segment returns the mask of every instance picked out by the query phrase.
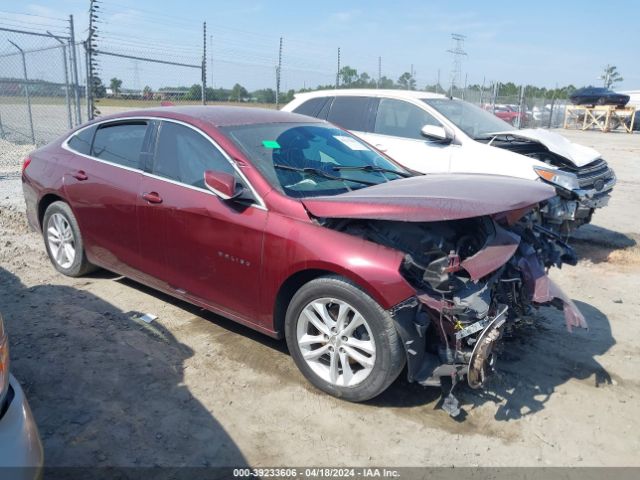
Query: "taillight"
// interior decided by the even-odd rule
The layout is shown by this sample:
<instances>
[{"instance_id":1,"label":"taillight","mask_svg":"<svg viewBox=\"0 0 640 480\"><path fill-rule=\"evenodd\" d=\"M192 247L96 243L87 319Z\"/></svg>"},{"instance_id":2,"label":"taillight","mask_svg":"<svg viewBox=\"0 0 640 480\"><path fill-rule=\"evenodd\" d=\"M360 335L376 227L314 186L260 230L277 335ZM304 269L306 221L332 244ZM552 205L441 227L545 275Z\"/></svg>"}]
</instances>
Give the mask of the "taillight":
<instances>
[{"instance_id":1,"label":"taillight","mask_svg":"<svg viewBox=\"0 0 640 480\"><path fill-rule=\"evenodd\" d=\"M24 172L31 162L31 157L27 157L23 160L22 169L22 173L24 173Z\"/></svg>"}]
</instances>

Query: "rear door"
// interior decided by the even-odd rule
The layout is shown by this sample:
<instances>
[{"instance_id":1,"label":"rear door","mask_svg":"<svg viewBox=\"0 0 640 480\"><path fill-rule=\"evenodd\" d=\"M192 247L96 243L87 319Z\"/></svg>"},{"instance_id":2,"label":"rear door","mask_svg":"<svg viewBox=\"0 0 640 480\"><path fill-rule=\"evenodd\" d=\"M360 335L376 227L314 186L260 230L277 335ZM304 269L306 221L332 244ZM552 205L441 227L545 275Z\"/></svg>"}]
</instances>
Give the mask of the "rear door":
<instances>
[{"instance_id":1,"label":"rear door","mask_svg":"<svg viewBox=\"0 0 640 480\"><path fill-rule=\"evenodd\" d=\"M443 126L440 122L427 111L409 102L397 99L381 98L370 131L362 137L405 167L424 173L440 173L449 171L452 146L440 143L426 139L420 132L425 125Z\"/></svg>"},{"instance_id":2,"label":"rear door","mask_svg":"<svg viewBox=\"0 0 640 480\"><path fill-rule=\"evenodd\" d=\"M137 196L142 175L140 157L148 132L148 122L144 120L131 120L105 123L80 132L69 140L68 148L76 153L67 166L67 172L64 177L65 194L78 220L89 259L99 264L124 274L134 274L140 265L136 211Z\"/></svg>"},{"instance_id":3,"label":"rear door","mask_svg":"<svg viewBox=\"0 0 640 480\"><path fill-rule=\"evenodd\" d=\"M364 96L336 96L329 106L326 120L359 136L363 136L370 128L370 124L377 105L378 99ZM323 106L322 112L328 106Z\"/></svg>"},{"instance_id":4,"label":"rear door","mask_svg":"<svg viewBox=\"0 0 640 480\"><path fill-rule=\"evenodd\" d=\"M204 186L204 171L209 170L222 171L236 176L239 183L243 182L235 168L214 142L198 130L177 122L161 121L157 135L155 153L147 174L141 183L138 196L138 207L140 222L140 244L147 270L163 282L163 286L179 294L242 317L249 317L257 302L262 261L262 242L267 213L263 207L223 201Z\"/></svg>"}]
</instances>

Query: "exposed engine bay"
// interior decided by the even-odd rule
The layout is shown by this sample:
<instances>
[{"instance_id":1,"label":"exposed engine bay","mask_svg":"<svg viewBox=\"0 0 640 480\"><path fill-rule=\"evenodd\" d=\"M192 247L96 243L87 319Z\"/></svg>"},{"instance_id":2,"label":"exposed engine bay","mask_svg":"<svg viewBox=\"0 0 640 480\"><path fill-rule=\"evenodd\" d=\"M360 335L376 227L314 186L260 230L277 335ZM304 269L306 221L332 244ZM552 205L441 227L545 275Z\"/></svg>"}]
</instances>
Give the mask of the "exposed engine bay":
<instances>
[{"instance_id":1,"label":"exposed engine bay","mask_svg":"<svg viewBox=\"0 0 640 480\"><path fill-rule=\"evenodd\" d=\"M605 207L608 203L612 189L616 182L615 174L603 159L598 159L584 166L577 166L566 158L552 151L540 142L508 134L500 134L492 138L488 143L492 146L503 149L532 158L558 169L562 172L576 177L576 184L570 188L552 182L548 182L556 188L557 196L552 198L541 204L537 214L542 225L564 235L568 235L580 226L590 222L595 209Z\"/></svg>"},{"instance_id":2,"label":"exposed engine bay","mask_svg":"<svg viewBox=\"0 0 640 480\"><path fill-rule=\"evenodd\" d=\"M512 212L507 214L428 223L354 219L322 219L322 225L404 252L404 257L400 269L402 275L416 290L415 297L395 307L392 312L407 353L409 380L428 386L441 386L445 395L443 408L454 417L459 412L457 402L452 393L453 387L466 376L468 384L473 388L480 388L493 370L502 332L506 325L517 323L539 305L552 305L564 310L567 328L587 326L584 318L573 303L546 275L546 269L566 263L574 265L577 260L574 252L557 234L539 225L530 212L515 223L513 219L524 212Z\"/></svg>"}]
</instances>

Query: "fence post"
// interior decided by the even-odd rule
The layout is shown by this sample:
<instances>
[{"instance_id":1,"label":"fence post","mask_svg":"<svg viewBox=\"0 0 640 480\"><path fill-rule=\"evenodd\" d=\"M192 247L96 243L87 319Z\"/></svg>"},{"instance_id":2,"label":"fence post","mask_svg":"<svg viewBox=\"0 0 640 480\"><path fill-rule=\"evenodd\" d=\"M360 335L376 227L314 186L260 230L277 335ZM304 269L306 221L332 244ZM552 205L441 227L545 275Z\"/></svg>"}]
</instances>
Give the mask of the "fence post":
<instances>
[{"instance_id":1,"label":"fence post","mask_svg":"<svg viewBox=\"0 0 640 480\"><path fill-rule=\"evenodd\" d=\"M91 68L89 64L90 58L86 40L83 43L85 50L85 63L86 85L85 92L87 112L87 119L88 121L93 119L92 110L92 83Z\"/></svg>"},{"instance_id":2,"label":"fence post","mask_svg":"<svg viewBox=\"0 0 640 480\"><path fill-rule=\"evenodd\" d=\"M54 35L49 31L47 31L48 34L62 45L63 66L64 70L65 90L65 99L67 110L67 118L68 128L71 129L72 127L72 117L70 101L69 90L69 83L67 66L67 62L66 47L65 42L58 37Z\"/></svg>"},{"instance_id":3,"label":"fence post","mask_svg":"<svg viewBox=\"0 0 640 480\"><path fill-rule=\"evenodd\" d=\"M491 98L492 113L496 114L495 113L495 107L496 99L498 94L499 86L499 82L494 82L493 86L492 99Z\"/></svg>"},{"instance_id":4,"label":"fence post","mask_svg":"<svg viewBox=\"0 0 640 480\"><path fill-rule=\"evenodd\" d=\"M0 139L4 139L5 138L5 134L4 129L2 123L1 112L0 114Z\"/></svg>"},{"instance_id":5,"label":"fence post","mask_svg":"<svg viewBox=\"0 0 640 480\"><path fill-rule=\"evenodd\" d=\"M31 104L29 91L27 70L26 65L26 60L24 50L15 43L8 39L8 42L18 49L21 55L23 67L24 83L24 90L27 103L28 115L29 122L31 134L32 144L34 145L36 144L33 123Z\"/></svg>"},{"instance_id":6,"label":"fence post","mask_svg":"<svg viewBox=\"0 0 640 480\"><path fill-rule=\"evenodd\" d=\"M75 108L75 116L76 114L75 124L78 125L82 123L80 96L80 90L77 64L78 60L77 55L75 40L73 15L69 15L70 35L69 43L70 49L70 59L73 81L73 85Z\"/></svg>"},{"instance_id":7,"label":"fence post","mask_svg":"<svg viewBox=\"0 0 640 480\"><path fill-rule=\"evenodd\" d=\"M518 111L517 128L520 129L522 128L522 114L524 98L524 85L521 85L520 90L519 102L518 107Z\"/></svg>"}]
</instances>

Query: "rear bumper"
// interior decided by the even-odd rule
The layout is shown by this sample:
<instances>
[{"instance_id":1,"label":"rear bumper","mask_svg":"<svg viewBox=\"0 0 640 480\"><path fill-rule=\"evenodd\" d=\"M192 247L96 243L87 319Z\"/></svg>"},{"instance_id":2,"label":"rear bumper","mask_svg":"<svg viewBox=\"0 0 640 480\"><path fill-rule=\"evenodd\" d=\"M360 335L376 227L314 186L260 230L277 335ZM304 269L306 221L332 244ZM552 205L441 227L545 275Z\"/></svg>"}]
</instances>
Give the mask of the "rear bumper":
<instances>
[{"instance_id":1,"label":"rear bumper","mask_svg":"<svg viewBox=\"0 0 640 480\"><path fill-rule=\"evenodd\" d=\"M26 398L22 389L14 377L10 375L9 403L8 408L0 419L0 477L15 480L39 479L42 475L43 457L43 449L36 424Z\"/></svg>"},{"instance_id":2,"label":"rear bumper","mask_svg":"<svg viewBox=\"0 0 640 480\"><path fill-rule=\"evenodd\" d=\"M38 216L38 194L31 184L28 179L27 180L23 174L22 181L22 185L26 208L26 214L29 226L33 230L39 232L40 228Z\"/></svg>"}]
</instances>

